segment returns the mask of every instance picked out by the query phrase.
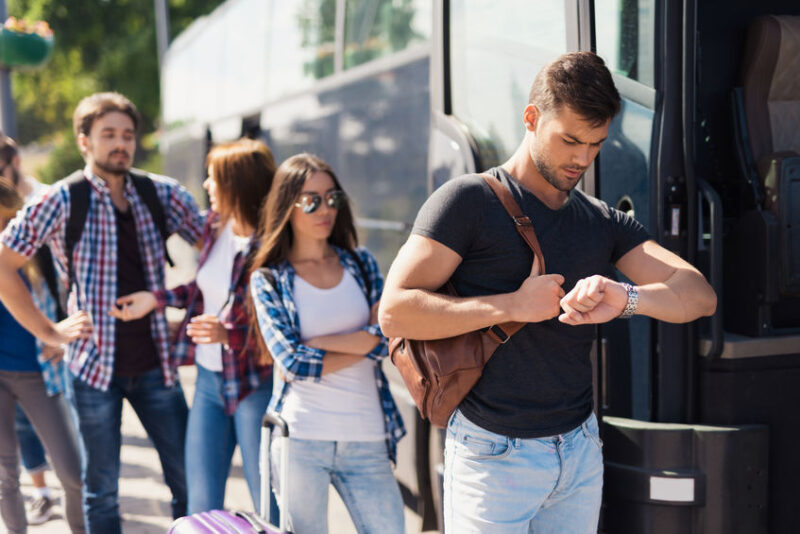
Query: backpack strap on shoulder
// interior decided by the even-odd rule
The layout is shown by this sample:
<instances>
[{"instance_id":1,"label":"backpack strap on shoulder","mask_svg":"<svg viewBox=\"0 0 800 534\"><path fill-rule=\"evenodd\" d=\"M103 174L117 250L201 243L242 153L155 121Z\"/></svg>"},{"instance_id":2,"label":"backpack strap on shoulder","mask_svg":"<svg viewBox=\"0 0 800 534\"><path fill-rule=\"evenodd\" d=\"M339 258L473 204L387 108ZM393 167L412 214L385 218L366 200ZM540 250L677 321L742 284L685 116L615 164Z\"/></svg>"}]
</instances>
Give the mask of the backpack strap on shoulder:
<instances>
[{"instance_id":1,"label":"backpack strap on shoulder","mask_svg":"<svg viewBox=\"0 0 800 534\"><path fill-rule=\"evenodd\" d=\"M89 208L91 187L82 170L78 170L61 181L69 187L69 212L65 230L65 252L67 260L67 268L70 285L74 279L74 261L73 256L75 246L80 239L84 228Z\"/></svg>"},{"instance_id":2,"label":"backpack strap on shoulder","mask_svg":"<svg viewBox=\"0 0 800 534\"><path fill-rule=\"evenodd\" d=\"M146 172L135 169L130 169L129 172L134 186L139 196L147 207L154 222L162 238L164 246L165 256L169 265L174 267L174 263L166 247L166 242L169 237L164 209L153 181Z\"/></svg>"},{"instance_id":3,"label":"backpack strap on shoulder","mask_svg":"<svg viewBox=\"0 0 800 534\"><path fill-rule=\"evenodd\" d=\"M40 273L43 278L48 290L55 302L56 306L56 317L59 322L67 317L64 304L59 291L59 284L53 261L52 253L49 246L46 245L39 248L34 255L34 260Z\"/></svg>"}]
</instances>

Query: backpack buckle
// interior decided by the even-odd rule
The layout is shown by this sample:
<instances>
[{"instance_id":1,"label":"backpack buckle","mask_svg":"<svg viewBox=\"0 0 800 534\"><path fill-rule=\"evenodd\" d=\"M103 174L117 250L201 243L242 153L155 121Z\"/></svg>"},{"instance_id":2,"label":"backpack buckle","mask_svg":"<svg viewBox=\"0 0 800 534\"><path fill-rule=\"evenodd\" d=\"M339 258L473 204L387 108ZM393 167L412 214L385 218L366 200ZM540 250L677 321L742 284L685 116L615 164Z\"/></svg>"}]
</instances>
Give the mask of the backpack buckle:
<instances>
[{"instance_id":1,"label":"backpack buckle","mask_svg":"<svg viewBox=\"0 0 800 534\"><path fill-rule=\"evenodd\" d=\"M501 344L505 344L510 338L510 337L500 326L496 325L492 325L485 330L485 333L491 337L492 339Z\"/></svg>"}]
</instances>

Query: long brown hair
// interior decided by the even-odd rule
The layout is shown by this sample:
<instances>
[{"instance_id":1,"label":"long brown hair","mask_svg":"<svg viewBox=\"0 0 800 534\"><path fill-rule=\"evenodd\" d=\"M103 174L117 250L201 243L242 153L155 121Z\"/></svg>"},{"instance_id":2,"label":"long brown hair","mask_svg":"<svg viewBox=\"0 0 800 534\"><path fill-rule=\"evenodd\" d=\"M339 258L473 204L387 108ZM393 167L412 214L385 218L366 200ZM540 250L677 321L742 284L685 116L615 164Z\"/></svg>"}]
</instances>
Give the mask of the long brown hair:
<instances>
[{"instance_id":1,"label":"long brown hair","mask_svg":"<svg viewBox=\"0 0 800 534\"><path fill-rule=\"evenodd\" d=\"M271 151L263 142L244 138L237 141L218 145L212 148L206 159L206 166L212 167L220 202L220 215L225 219L235 214L243 221L253 228L257 228L259 224L259 213L270 189L275 171L275 162Z\"/></svg>"},{"instance_id":2,"label":"long brown hair","mask_svg":"<svg viewBox=\"0 0 800 534\"><path fill-rule=\"evenodd\" d=\"M272 186L265 204L261 212L259 228L260 242L252 263L251 273L262 267L274 267L287 260L294 238L292 228L289 221L296 202L308 178L316 172L324 172L330 176L338 190L343 190L338 179L330 166L319 157L306 153L301 153L288 158L276 170ZM348 199L338 210L328 243L347 250L352 251L358 243L353 214ZM255 334L263 359L261 363L269 362L269 353L259 330L252 297L249 303L251 313L251 334Z\"/></svg>"},{"instance_id":3,"label":"long brown hair","mask_svg":"<svg viewBox=\"0 0 800 534\"><path fill-rule=\"evenodd\" d=\"M277 265L287 259L294 240L293 232L289 221L296 202L308 177L317 172L324 172L330 176L338 190L342 190L341 184L330 166L319 157L306 153L300 153L289 158L277 168L270 192L260 218L260 243L253 262L253 269ZM358 243L354 220L348 200L339 209L328 242L333 245L352 251Z\"/></svg>"}]
</instances>

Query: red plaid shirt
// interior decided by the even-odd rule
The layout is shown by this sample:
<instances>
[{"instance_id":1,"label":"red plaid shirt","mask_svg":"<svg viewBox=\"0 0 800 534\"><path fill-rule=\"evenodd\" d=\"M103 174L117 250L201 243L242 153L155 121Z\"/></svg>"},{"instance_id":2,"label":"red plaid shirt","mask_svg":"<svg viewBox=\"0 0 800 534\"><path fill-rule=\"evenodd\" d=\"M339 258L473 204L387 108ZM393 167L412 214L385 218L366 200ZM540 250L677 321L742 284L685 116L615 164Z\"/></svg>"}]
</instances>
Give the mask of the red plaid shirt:
<instances>
[{"instance_id":1,"label":"red plaid shirt","mask_svg":"<svg viewBox=\"0 0 800 534\"><path fill-rule=\"evenodd\" d=\"M117 299L117 231L116 218L108 187L105 181L91 173L87 166L84 173L90 184L90 202L83 232L73 251L74 280L70 289L68 308L70 314L83 310L89 313L94 327L91 338L75 340L68 345L65 358L71 372L92 387L106 391L113 377L116 319L107 315ZM67 282L65 233L70 210L69 187L60 181L47 189L43 194L26 205L9 224L0 238L5 246L29 259L40 246L50 245L62 281ZM123 192L133 213L147 287L151 291L163 290L165 254L161 236L147 208L128 177ZM194 244L202 231L203 219L191 195L172 178L151 175L164 209L168 234L177 233L188 242ZM151 327L166 385L171 386L177 381L169 360L167 324L163 310L152 314Z\"/></svg>"},{"instance_id":2,"label":"red plaid shirt","mask_svg":"<svg viewBox=\"0 0 800 534\"><path fill-rule=\"evenodd\" d=\"M257 345L255 337L250 335L250 321L246 304L249 288L249 259L258 243L254 235L246 249L235 256L229 288L229 296L219 315L220 321L228 333L228 344L222 346L222 358L223 396L226 414L234 414L239 402L266 380L271 378L272 365L260 365L256 363ZM186 328L191 318L203 314L203 296L196 282L191 283L155 293L159 308L167 306L186 309L186 314L172 344L173 365L192 365L195 360L195 345L187 335ZM203 247L197 269L204 264L216 241L220 222L219 214L209 212L203 232Z\"/></svg>"}]
</instances>

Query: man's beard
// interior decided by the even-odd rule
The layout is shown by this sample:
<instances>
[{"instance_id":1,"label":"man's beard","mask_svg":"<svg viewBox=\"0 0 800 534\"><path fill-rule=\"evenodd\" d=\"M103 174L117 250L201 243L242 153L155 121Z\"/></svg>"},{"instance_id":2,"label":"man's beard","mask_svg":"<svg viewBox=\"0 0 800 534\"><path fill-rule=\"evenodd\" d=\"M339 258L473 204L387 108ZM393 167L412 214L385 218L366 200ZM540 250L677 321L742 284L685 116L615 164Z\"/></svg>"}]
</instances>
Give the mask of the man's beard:
<instances>
[{"instance_id":1,"label":"man's beard","mask_svg":"<svg viewBox=\"0 0 800 534\"><path fill-rule=\"evenodd\" d=\"M121 151L114 151L110 153L105 161L95 160L95 165L104 172L116 175L123 175L127 173L131 166L131 159L127 152ZM119 163L111 163L112 156L119 153L126 155L126 159Z\"/></svg>"},{"instance_id":2,"label":"man's beard","mask_svg":"<svg viewBox=\"0 0 800 534\"><path fill-rule=\"evenodd\" d=\"M531 159L544 179L559 191L569 193L578 183L583 176L585 169L583 170L578 178L574 180L570 179L560 179L557 175L555 170L548 159L539 149L538 145L535 142L530 152Z\"/></svg>"}]
</instances>

